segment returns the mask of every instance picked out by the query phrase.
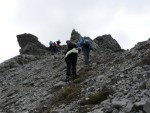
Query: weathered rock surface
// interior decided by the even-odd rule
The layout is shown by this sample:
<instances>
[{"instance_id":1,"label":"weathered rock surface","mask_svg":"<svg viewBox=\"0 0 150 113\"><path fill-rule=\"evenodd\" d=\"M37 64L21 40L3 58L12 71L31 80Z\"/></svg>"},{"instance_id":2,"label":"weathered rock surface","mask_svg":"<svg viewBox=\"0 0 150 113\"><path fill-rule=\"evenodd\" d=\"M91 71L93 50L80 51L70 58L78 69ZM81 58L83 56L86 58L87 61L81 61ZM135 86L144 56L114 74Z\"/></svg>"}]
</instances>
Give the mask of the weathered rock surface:
<instances>
[{"instance_id":1,"label":"weathered rock surface","mask_svg":"<svg viewBox=\"0 0 150 113\"><path fill-rule=\"evenodd\" d=\"M73 29L71 34L70 41L76 43L78 43L82 36L74 29Z\"/></svg>"},{"instance_id":2,"label":"weathered rock surface","mask_svg":"<svg viewBox=\"0 0 150 113\"><path fill-rule=\"evenodd\" d=\"M122 51L119 44L109 34L108 36L104 35L93 40L96 46L96 51L91 51L90 62L90 66L84 66L82 52L78 58L77 70L78 78L67 83L63 82L65 78L66 66L64 60L64 55L60 52L53 55L42 46L39 47L41 51L46 53L40 56L33 50L28 53L25 49L30 41L25 41L25 45L22 41L19 41L23 54L10 59L0 64L0 113L149 113L150 111L149 107L150 103L150 61L150 39L144 42L140 42L131 49ZM73 31L72 37L73 36L72 40L76 41L82 38ZM33 45L37 47L38 44ZM47 55L46 51L49 53Z\"/></svg>"},{"instance_id":3,"label":"weathered rock surface","mask_svg":"<svg viewBox=\"0 0 150 113\"><path fill-rule=\"evenodd\" d=\"M121 48L117 41L114 39L113 39L111 35L101 35L103 36L99 36L94 39L94 42L98 44L98 45L102 50L102 48L105 49L109 49L113 51L121 51Z\"/></svg>"},{"instance_id":4,"label":"weathered rock surface","mask_svg":"<svg viewBox=\"0 0 150 113\"><path fill-rule=\"evenodd\" d=\"M17 40L19 44L20 48L21 46L20 53L21 54L25 54L38 55L42 55L46 53L47 51L45 46L39 42L37 37L31 34L28 34L27 33L23 34L17 35Z\"/></svg>"}]
</instances>

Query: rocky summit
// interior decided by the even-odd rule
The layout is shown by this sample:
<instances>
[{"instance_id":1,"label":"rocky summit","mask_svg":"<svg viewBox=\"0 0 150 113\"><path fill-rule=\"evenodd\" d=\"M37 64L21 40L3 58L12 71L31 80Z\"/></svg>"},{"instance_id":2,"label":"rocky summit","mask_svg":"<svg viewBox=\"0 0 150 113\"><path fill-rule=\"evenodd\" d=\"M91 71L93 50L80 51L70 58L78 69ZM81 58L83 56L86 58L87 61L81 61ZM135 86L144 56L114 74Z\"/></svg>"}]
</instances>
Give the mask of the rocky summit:
<instances>
[{"instance_id":1,"label":"rocky summit","mask_svg":"<svg viewBox=\"0 0 150 113\"><path fill-rule=\"evenodd\" d=\"M59 52L53 53L47 49L44 45L39 42L37 37L31 34L23 34L17 35L17 39L20 47L20 55L13 58L9 59L4 62L0 64L0 113L150 113L150 45L150 38L146 41L137 43L134 47L129 50L123 50L118 43L110 34L96 37L96 38L92 40L94 46L94 50L90 53L90 62L89 66L85 66L83 60L83 55L82 51L78 56L77 69L78 78L69 82L64 82L66 71L66 65L64 59L64 53L66 46L62 45ZM70 41L78 42L82 36L74 29L71 34Z\"/></svg>"}]
</instances>

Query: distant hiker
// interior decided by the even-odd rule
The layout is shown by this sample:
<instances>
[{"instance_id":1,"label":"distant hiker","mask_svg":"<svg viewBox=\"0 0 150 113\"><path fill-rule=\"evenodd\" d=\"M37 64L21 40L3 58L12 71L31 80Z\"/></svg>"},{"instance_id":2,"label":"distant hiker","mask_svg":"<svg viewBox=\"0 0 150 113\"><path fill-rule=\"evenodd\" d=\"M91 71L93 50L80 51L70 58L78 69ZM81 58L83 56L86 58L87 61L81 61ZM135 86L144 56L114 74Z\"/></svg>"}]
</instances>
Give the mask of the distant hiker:
<instances>
[{"instance_id":1,"label":"distant hiker","mask_svg":"<svg viewBox=\"0 0 150 113\"><path fill-rule=\"evenodd\" d=\"M53 46L57 46L56 42L53 42Z\"/></svg>"},{"instance_id":2,"label":"distant hiker","mask_svg":"<svg viewBox=\"0 0 150 113\"><path fill-rule=\"evenodd\" d=\"M55 54L58 50L57 51L57 46L56 42L53 42L53 48L52 50Z\"/></svg>"},{"instance_id":3,"label":"distant hiker","mask_svg":"<svg viewBox=\"0 0 150 113\"><path fill-rule=\"evenodd\" d=\"M49 43L49 50L52 50L53 46L53 42L51 40Z\"/></svg>"},{"instance_id":4,"label":"distant hiker","mask_svg":"<svg viewBox=\"0 0 150 113\"><path fill-rule=\"evenodd\" d=\"M57 43L57 49L59 53L61 50L61 46L60 45L61 41L59 40L55 42Z\"/></svg>"},{"instance_id":5,"label":"distant hiker","mask_svg":"<svg viewBox=\"0 0 150 113\"><path fill-rule=\"evenodd\" d=\"M68 82L71 78L74 79L77 77L76 68L77 60L78 52L77 45L69 41L66 41L67 45L67 51L65 53L65 60L67 67L66 78L65 82Z\"/></svg>"},{"instance_id":6,"label":"distant hiker","mask_svg":"<svg viewBox=\"0 0 150 113\"><path fill-rule=\"evenodd\" d=\"M83 52L85 65L88 65L89 63L89 58L90 50L93 50L92 42L89 38L84 36L85 37L82 37L79 43L78 47L81 47Z\"/></svg>"},{"instance_id":7,"label":"distant hiker","mask_svg":"<svg viewBox=\"0 0 150 113\"><path fill-rule=\"evenodd\" d=\"M59 39L58 41L56 41L58 47L59 47L61 42L60 41Z\"/></svg>"}]
</instances>

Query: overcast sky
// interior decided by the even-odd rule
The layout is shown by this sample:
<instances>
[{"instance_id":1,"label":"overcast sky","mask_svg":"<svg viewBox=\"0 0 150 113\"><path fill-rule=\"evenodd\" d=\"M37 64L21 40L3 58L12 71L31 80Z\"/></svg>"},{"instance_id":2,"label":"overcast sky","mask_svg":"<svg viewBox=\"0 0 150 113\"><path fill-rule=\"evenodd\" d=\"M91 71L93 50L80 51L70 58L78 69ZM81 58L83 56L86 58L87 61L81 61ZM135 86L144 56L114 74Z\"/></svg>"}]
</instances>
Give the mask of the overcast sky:
<instances>
[{"instance_id":1,"label":"overcast sky","mask_svg":"<svg viewBox=\"0 0 150 113\"><path fill-rule=\"evenodd\" d=\"M72 29L76 29L82 36L89 36L93 39L99 36L106 34L111 34L113 38L117 40L120 45L123 49L129 49L139 42L147 40L150 36L150 0L0 0L0 55L0 62L6 60L15 56L19 54L19 50L20 48L17 41L16 35L24 33L30 33L38 37L39 41L47 47L50 40L55 41L59 39L64 43L68 38L69 40Z\"/></svg>"}]
</instances>

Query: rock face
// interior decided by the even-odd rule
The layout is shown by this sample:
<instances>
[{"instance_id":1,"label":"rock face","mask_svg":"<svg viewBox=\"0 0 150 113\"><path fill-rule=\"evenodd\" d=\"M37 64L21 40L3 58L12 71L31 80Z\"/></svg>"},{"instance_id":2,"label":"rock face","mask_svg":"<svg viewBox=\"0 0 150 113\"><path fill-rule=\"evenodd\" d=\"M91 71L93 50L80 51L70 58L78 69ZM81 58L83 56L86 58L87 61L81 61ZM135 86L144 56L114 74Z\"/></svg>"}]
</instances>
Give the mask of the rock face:
<instances>
[{"instance_id":1,"label":"rock face","mask_svg":"<svg viewBox=\"0 0 150 113\"><path fill-rule=\"evenodd\" d=\"M73 28L71 35L70 41L76 43L78 43L80 40L82 36L74 29Z\"/></svg>"},{"instance_id":2,"label":"rock face","mask_svg":"<svg viewBox=\"0 0 150 113\"><path fill-rule=\"evenodd\" d=\"M19 55L2 63L1 62L0 68L0 72L4 72L10 69L16 68L26 64L28 63L39 59L37 56L32 55L28 55L22 54L23 55Z\"/></svg>"},{"instance_id":3,"label":"rock face","mask_svg":"<svg viewBox=\"0 0 150 113\"><path fill-rule=\"evenodd\" d=\"M94 42L98 44L99 47L105 49L109 49L113 51L120 51L121 49L120 45L118 43L115 39L113 39L111 35L104 35L102 36L98 36L98 37L94 39Z\"/></svg>"},{"instance_id":4,"label":"rock face","mask_svg":"<svg viewBox=\"0 0 150 113\"><path fill-rule=\"evenodd\" d=\"M28 54L41 55L45 54L47 51L45 46L39 42L37 37L31 34L24 33L26 34L17 35L17 40L19 44L20 48L21 46L20 53L21 54Z\"/></svg>"},{"instance_id":5,"label":"rock face","mask_svg":"<svg viewBox=\"0 0 150 113\"><path fill-rule=\"evenodd\" d=\"M74 29L73 29L71 34L70 41L73 42L77 44L81 41L79 40L83 37ZM98 45L94 42L96 41L94 41L89 37L88 37L92 42L93 43L93 47L96 49L97 48L98 50ZM98 40L97 42L99 42Z\"/></svg>"},{"instance_id":6,"label":"rock face","mask_svg":"<svg viewBox=\"0 0 150 113\"><path fill-rule=\"evenodd\" d=\"M82 53L78 55L77 70L78 78L67 83L63 82L65 78L66 66L64 56L61 52L51 55L45 54L41 56L34 54L30 51L30 55L26 54L22 54L6 61L0 64L0 113L149 113L150 111L149 107L150 103L150 55L150 39L146 41L137 43L132 49L128 50L120 51L121 49L117 42L109 36L102 36L103 41L99 39L102 37L97 37L93 42L97 45L96 47L97 51L91 51L90 62L90 66L84 66ZM29 43L20 44L21 48L25 48Z\"/></svg>"}]
</instances>

